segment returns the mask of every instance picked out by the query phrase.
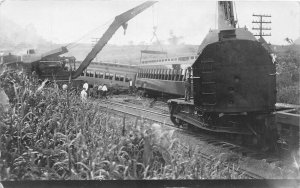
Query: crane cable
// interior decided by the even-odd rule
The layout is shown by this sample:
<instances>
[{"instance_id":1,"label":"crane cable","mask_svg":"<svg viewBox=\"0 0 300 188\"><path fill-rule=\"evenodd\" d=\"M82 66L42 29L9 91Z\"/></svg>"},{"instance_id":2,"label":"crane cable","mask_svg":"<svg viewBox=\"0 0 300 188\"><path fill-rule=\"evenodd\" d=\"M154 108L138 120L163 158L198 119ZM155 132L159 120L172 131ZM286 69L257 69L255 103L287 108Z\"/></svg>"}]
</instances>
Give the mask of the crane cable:
<instances>
[{"instance_id":1,"label":"crane cable","mask_svg":"<svg viewBox=\"0 0 300 188\"><path fill-rule=\"evenodd\" d=\"M66 45L65 47L68 47L68 49L71 49L79 45L79 43L78 42L85 38L92 33L103 28L104 26L110 23L111 23L114 18L112 18L103 24L89 31L85 34L76 40Z\"/></svg>"},{"instance_id":2,"label":"crane cable","mask_svg":"<svg viewBox=\"0 0 300 188\"><path fill-rule=\"evenodd\" d=\"M158 38L157 33L156 35L157 27L157 22L155 25L154 20L154 16L155 18L154 13L154 4L152 7L152 22L153 30L152 34L153 34L151 39L150 41L150 45L155 37L160 47L162 52L164 51L159 39ZM145 50L149 50L147 49L151 46L149 45L148 45Z\"/></svg>"}]
</instances>

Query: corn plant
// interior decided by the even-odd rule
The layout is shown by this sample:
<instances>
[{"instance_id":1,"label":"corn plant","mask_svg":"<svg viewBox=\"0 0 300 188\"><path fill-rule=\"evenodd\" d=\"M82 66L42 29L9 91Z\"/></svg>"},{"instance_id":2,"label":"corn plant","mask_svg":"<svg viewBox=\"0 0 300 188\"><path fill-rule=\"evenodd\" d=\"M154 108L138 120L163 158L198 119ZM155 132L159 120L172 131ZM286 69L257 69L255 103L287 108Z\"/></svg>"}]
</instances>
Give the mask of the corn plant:
<instances>
[{"instance_id":1,"label":"corn plant","mask_svg":"<svg viewBox=\"0 0 300 188\"><path fill-rule=\"evenodd\" d=\"M93 101L82 102L77 94L73 92L61 90L55 82L46 84L34 77L28 77L18 72L5 72L0 76L1 86L9 97L9 107L7 111L0 108L0 129L1 133L0 150L0 180L100 180L161 179L199 179L222 178L242 178L217 159L208 162L197 155L198 149L182 142L173 135L173 131L164 131L160 125L123 116L114 116L108 113L108 109L102 107Z\"/></svg>"}]
</instances>

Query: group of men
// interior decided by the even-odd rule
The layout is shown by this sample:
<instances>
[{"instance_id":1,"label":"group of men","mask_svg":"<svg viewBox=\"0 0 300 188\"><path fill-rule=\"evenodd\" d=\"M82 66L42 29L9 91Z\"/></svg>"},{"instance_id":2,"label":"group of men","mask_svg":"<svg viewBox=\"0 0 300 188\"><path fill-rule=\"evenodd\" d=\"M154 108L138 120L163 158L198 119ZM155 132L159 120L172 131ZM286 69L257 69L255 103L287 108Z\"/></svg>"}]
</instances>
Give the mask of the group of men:
<instances>
[{"instance_id":1,"label":"group of men","mask_svg":"<svg viewBox=\"0 0 300 188\"><path fill-rule=\"evenodd\" d=\"M107 95L108 89L106 85L106 84L93 87L94 88L89 88L89 87L88 83L84 83L83 86L83 88L80 95L82 100L82 101L86 101L88 96L91 96L97 98L103 97L107 99Z\"/></svg>"}]
</instances>

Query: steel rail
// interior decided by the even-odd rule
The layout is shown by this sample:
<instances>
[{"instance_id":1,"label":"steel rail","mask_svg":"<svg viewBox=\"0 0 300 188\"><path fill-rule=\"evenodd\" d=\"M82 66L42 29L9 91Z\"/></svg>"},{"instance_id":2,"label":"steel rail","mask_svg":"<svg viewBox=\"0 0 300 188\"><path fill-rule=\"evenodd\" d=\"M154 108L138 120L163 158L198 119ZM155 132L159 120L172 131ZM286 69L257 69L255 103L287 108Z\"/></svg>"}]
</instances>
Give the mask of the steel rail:
<instances>
[{"instance_id":1,"label":"steel rail","mask_svg":"<svg viewBox=\"0 0 300 188\"><path fill-rule=\"evenodd\" d=\"M118 103L119 102L105 101L108 103L121 106L128 107L132 108L133 109L139 110L150 113L155 114L166 117L169 117L169 115L164 114L157 112L149 110L148 110L141 108L136 107L127 105L126 104Z\"/></svg>"}]
</instances>

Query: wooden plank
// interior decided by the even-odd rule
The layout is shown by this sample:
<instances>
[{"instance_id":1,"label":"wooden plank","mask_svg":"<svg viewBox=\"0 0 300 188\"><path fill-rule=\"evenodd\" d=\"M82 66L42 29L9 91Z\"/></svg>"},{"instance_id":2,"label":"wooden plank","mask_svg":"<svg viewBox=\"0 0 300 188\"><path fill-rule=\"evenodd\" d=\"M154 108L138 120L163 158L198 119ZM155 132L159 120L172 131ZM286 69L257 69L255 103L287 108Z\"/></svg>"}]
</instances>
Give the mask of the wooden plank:
<instances>
[{"instance_id":1,"label":"wooden plank","mask_svg":"<svg viewBox=\"0 0 300 188\"><path fill-rule=\"evenodd\" d=\"M276 122L276 123L280 123L289 125L298 126L299 128L300 120L300 114L295 114L283 111L279 112L276 112L275 116Z\"/></svg>"}]
</instances>

